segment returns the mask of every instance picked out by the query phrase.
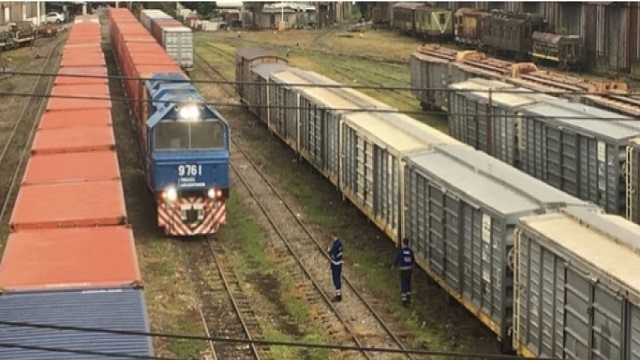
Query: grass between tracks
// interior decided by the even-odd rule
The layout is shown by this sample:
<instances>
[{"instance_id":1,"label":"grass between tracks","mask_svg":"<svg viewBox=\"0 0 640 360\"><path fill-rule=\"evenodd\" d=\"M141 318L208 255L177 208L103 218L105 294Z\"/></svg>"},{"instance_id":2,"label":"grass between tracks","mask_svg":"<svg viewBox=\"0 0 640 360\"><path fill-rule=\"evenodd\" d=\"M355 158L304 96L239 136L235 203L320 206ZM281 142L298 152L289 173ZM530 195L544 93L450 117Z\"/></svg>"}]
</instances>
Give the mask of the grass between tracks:
<instances>
[{"instance_id":1,"label":"grass between tracks","mask_svg":"<svg viewBox=\"0 0 640 360\"><path fill-rule=\"evenodd\" d=\"M300 299L296 296L295 285L290 274L297 270L290 265L276 263L268 243L264 241L268 236L254 218L254 214L236 193L227 203L227 217L234 220L220 231L218 237L230 250L229 256L239 276L245 279L243 289L249 299L261 299L260 303L254 303L253 307L266 339L274 341L282 341L314 343L328 343L327 337L323 334L323 330L316 327L310 314ZM270 349L274 359L326 359L329 351L321 349L309 349L275 346ZM277 314L277 319L267 314Z\"/></svg>"},{"instance_id":2,"label":"grass between tracks","mask_svg":"<svg viewBox=\"0 0 640 360\"><path fill-rule=\"evenodd\" d=\"M342 203L340 196L323 177L306 166L297 166L293 154L261 127L251 126L242 130L234 129L236 134L242 131L242 137L248 142L245 147L255 162L266 170L276 184L303 207L302 216L306 223L327 232L335 229L345 241L345 258L353 270L359 288L365 288L376 296L384 303L395 318L404 324L406 330L414 336L415 342L407 345L414 347L426 346L433 350L480 351L492 352L491 345L482 345L484 334L475 339L462 340L452 328L467 327L472 318L464 313L455 319L449 319L452 310L439 300L437 305L424 305L408 311L400 306L397 271L388 271L394 255L393 246L389 243L385 245L371 245L385 241L371 242L372 237L385 237L380 232L367 225L367 220L356 208ZM409 69L396 64L366 59L332 56L313 47L301 47L289 52L288 59L292 65L320 73L344 84L357 83L369 85L386 84L390 85L409 86ZM237 46L258 45L274 50L284 56L288 48L304 35L290 32L284 36L273 37L266 33L242 33L242 39L224 34L196 33L196 51L230 78L234 79L234 62L227 60ZM392 106L407 110L419 110L417 101L408 93L391 95L387 92L358 89ZM430 116L412 116L446 132L446 125L442 117ZM356 52L364 46L352 43L352 48L341 48L340 53ZM381 51L377 53L394 57L395 50ZM333 47L338 46L331 41Z\"/></svg>"}]
</instances>

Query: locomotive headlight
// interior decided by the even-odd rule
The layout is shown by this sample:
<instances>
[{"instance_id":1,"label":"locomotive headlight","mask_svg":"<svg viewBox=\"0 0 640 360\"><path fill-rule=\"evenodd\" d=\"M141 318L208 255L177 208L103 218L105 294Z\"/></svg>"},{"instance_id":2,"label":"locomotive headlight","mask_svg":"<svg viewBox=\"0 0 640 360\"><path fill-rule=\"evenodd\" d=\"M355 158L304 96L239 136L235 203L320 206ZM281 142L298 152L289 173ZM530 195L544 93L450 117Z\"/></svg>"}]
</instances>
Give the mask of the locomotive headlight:
<instances>
[{"instance_id":1,"label":"locomotive headlight","mask_svg":"<svg viewBox=\"0 0 640 360\"><path fill-rule=\"evenodd\" d=\"M165 199L170 202L176 201L178 196L177 191L174 187L169 187L165 190L164 195Z\"/></svg>"},{"instance_id":2,"label":"locomotive headlight","mask_svg":"<svg viewBox=\"0 0 640 360\"><path fill-rule=\"evenodd\" d=\"M199 118L200 116L200 111L197 105L193 104L194 105L185 105L180 107L178 111L178 117L183 120L194 120Z\"/></svg>"},{"instance_id":3,"label":"locomotive headlight","mask_svg":"<svg viewBox=\"0 0 640 360\"><path fill-rule=\"evenodd\" d=\"M222 198L222 190L220 189L211 188L213 189L209 189L207 194L209 198L213 198L211 199L218 198Z\"/></svg>"}]
</instances>

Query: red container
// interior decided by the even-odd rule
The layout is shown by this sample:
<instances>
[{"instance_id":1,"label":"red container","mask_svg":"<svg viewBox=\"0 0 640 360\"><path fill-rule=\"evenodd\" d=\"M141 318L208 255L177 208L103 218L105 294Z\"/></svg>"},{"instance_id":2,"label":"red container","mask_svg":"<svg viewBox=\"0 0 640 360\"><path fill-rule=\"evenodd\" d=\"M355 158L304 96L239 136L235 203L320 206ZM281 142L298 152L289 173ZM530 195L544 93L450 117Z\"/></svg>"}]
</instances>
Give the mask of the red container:
<instances>
[{"instance_id":1,"label":"red container","mask_svg":"<svg viewBox=\"0 0 640 360\"><path fill-rule=\"evenodd\" d=\"M54 80L54 85L67 85L90 84L103 84L108 85L108 72L106 67L99 67L95 66L91 67L87 66L88 67L73 67L61 68L58 72L59 76ZM63 76L60 75L86 75L97 76L95 77L85 77Z\"/></svg>"},{"instance_id":2,"label":"red container","mask_svg":"<svg viewBox=\"0 0 640 360\"><path fill-rule=\"evenodd\" d=\"M23 291L88 288L116 288L138 286L141 280L132 231L126 227L113 227L40 230L10 234L0 267L0 287L5 291Z\"/></svg>"},{"instance_id":3,"label":"red container","mask_svg":"<svg viewBox=\"0 0 640 360\"><path fill-rule=\"evenodd\" d=\"M107 180L118 180L120 176L116 152L113 150L111 151L90 152L76 153L41 155L32 156L27 165L22 183L22 185L32 185L71 182L81 182Z\"/></svg>"},{"instance_id":4,"label":"red container","mask_svg":"<svg viewBox=\"0 0 640 360\"><path fill-rule=\"evenodd\" d=\"M35 155L93 151L101 151L115 149L115 141L112 127L94 126L82 127L71 127L43 130L37 132L32 146L31 153Z\"/></svg>"},{"instance_id":5,"label":"red container","mask_svg":"<svg viewBox=\"0 0 640 360\"><path fill-rule=\"evenodd\" d=\"M51 92L51 96L47 106L47 111L51 111L66 110L111 108L111 102L109 96L108 86L103 84L83 84L78 85L54 86ZM74 96L70 98L66 98L63 96Z\"/></svg>"},{"instance_id":6,"label":"red container","mask_svg":"<svg viewBox=\"0 0 640 360\"><path fill-rule=\"evenodd\" d=\"M64 47L63 54L70 52L85 52L83 51L90 52L103 52L100 43L85 43L71 44L67 43Z\"/></svg>"},{"instance_id":7,"label":"red container","mask_svg":"<svg viewBox=\"0 0 640 360\"><path fill-rule=\"evenodd\" d=\"M85 53L84 55L78 56L73 54L66 57L63 56L60 64L60 68L75 67L94 67L97 65L104 66L106 62L105 59L104 54L100 53Z\"/></svg>"},{"instance_id":8,"label":"red container","mask_svg":"<svg viewBox=\"0 0 640 360\"><path fill-rule=\"evenodd\" d=\"M45 112L41 118L38 129L39 130L62 128L82 126L80 127L93 126L112 126L111 110L107 109L76 110L66 111L61 111Z\"/></svg>"},{"instance_id":9,"label":"red container","mask_svg":"<svg viewBox=\"0 0 640 360\"><path fill-rule=\"evenodd\" d=\"M78 183L67 183L24 186L20 188L10 222L10 227L12 232L34 229L47 229L67 227L90 227L102 225L121 225L126 223L126 213L123 193L120 180Z\"/></svg>"}]
</instances>

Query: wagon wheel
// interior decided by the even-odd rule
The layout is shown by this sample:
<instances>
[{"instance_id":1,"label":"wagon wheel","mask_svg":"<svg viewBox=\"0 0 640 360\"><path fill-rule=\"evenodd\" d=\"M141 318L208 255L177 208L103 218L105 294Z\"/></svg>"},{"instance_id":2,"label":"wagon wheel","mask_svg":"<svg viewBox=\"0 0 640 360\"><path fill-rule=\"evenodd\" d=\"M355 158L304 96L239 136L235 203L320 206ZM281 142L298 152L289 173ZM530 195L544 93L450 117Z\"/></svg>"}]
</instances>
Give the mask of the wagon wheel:
<instances>
[{"instance_id":1,"label":"wagon wheel","mask_svg":"<svg viewBox=\"0 0 640 360\"><path fill-rule=\"evenodd\" d=\"M512 272L515 271L515 249L513 246L509 251L507 255L507 265L508 267Z\"/></svg>"}]
</instances>

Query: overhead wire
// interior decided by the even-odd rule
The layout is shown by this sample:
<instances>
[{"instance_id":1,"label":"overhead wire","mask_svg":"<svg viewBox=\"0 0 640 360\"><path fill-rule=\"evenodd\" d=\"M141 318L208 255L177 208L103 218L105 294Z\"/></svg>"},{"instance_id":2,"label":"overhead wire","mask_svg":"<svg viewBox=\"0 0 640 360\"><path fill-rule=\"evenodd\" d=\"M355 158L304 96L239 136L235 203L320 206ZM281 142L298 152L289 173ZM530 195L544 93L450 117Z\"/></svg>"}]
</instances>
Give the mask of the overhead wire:
<instances>
[{"instance_id":1,"label":"overhead wire","mask_svg":"<svg viewBox=\"0 0 640 360\"><path fill-rule=\"evenodd\" d=\"M402 110L390 107L384 108L347 108L325 107L313 107L282 105L252 105L248 107L256 108L300 110L308 110L312 109L327 110L343 112L360 112L383 113L414 115L455 116L467 116L470 114L465 113L433 111ZM176 100L164 100L134 99L126 97L76 95L35 94L15 92L0 92L0 96L36 97L73 99L86 100L99 100L117 102L151 103L156 104L176 104ZM245 108L248 106L244 104L223 102L225 103L204 101L199 104L215 107ZM593 116L557 116L535 116L535 118L550 119L579 120L594 120ZM598 117L597 120L620 121L629 121L632 119L621 114L617 114L622 117ZM501 114L499 118L522 118L522 114ZM490 117L493 115L488 113L484 115L473 114L477 117Z\"/></svg>"},{"instance_id":2,"label":"overhead wire","mask_svg":"<svg viewBox=\"0 0 640 360\"><path fill-rule=\"evenodd\" d=\"M480 92L503 93L537 94L558 95L583 95L606 96L612 95L623 96L640 96L640 93L632 92L619 92L619 93L576 90L552 90L546 91L522 88L501 88L488 90L470 89L432 88L422 88L406 86L367 85L347 84L323 84L301 83L287 83L287 86L298 87L321 88L341 88L401 91L429 91L452 92ZM11 71L0 72L2 74L29 76L40 76L63 77L104 79L123 80L147 81L152 79L148 77L134 77L115 75L106 75L74 73L67 74L39 72ZM222 84L227 85L231 84L254 85L266 86L264 82L217 80L199 80L187 78L183 80L179 79L160 79L164 82L185 83ZM508 84L517 87L519 85ZM571 86L576 87L573 85L566 85Z\"/></svg>"},{"instance_id":3,"label":"overhead wire","mask_svg":"<svg viewBox=\"0 0 640 360\"><path fill-rule=\"evenodd\" d=\"M27 322L5 321L0 320L0 325L15 327L26 327L57 330L115 334L164 338L184 340L190 340L218 342L226 342L242 344L247 344L296 347L350 351L361 351L385 353L411 354L422 355L461 358L495 360L508 360L519 359L521 358L513 355L442 351L415 349L403 349L372 347L363 347L344 345L336 345L287 341L261 340L255 339L251 340L236 338L217 337L150 332L145 332L97 328L31 323ZM531 358L537 360L562 360L557 358Z\"/></svg>"}]
</instances>

